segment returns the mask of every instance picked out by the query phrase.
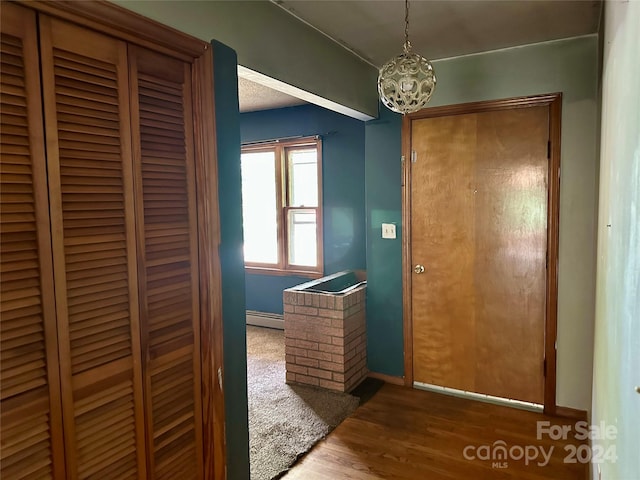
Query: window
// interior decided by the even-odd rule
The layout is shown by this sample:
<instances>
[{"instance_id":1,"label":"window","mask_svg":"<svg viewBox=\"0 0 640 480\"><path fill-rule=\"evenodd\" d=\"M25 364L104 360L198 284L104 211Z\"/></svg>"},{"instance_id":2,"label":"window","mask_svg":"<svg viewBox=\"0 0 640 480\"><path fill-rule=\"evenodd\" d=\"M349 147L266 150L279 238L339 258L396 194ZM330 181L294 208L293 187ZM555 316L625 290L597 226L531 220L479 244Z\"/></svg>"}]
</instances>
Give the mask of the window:
<instances>
[{"instance_id":1,"label":"window","mask_svg":"<svg viewBox=\"0 0 640 480\"><path fill-rule=\"evenodd\" d=\"M321 156L321 142L314 137L292 141L281 141L243 147L241 158L245 266L249 271L268 274L293 274L309 276L321 276L323 268L322 261Z\"/></svg>"}]
</instances>

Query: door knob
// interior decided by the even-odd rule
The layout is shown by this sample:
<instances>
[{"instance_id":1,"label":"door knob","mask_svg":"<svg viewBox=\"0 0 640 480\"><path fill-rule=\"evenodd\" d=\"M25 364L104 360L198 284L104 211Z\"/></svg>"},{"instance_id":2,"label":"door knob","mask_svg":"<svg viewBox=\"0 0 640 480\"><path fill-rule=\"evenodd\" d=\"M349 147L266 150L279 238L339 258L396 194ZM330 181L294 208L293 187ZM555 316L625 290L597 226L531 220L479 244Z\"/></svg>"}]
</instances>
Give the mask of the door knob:
<instances>
[{"instance_id":1,"label":"door knob","mask_svg":"<svg viewBox=\"0 0 640 480\"><path fill-rule=\"evenodd\" d=\"M424 273L425 269L426 268L422 265L419 264L414 267L414 271L416 274L420 274Z\"/></svg>"}]
</instances>

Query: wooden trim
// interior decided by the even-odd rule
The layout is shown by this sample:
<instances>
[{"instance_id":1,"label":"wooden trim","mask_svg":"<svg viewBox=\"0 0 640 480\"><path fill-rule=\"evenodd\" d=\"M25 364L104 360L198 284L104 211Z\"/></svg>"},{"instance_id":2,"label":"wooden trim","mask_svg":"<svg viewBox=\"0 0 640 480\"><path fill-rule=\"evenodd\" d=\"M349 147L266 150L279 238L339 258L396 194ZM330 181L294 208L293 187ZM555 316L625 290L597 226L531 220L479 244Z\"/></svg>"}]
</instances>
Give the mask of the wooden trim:
<instances>
[{"instance_id":1,"label":"wooden trim","mask_svg":"<svg viewBox=\"0 0 640 480\"><path fill-rule=\"evenodd\" d=\"M402 377L398 377L386 374L379 373L375 372L369 372L367 375L368 377L384 381L386 383L401 386L405 386L405 381Z\"/></svg>"},{"instance_id":2,"label":"wooden trim","mask_svg":"<svg viewBox=\"0 0 640 480\"><path fill-rule=\"evenodd\" d=\"M284 270L276 268L262 267L255 266L245 266L245 273L257 275L285 276L293 276L307 278L321 278L324 274L321 272L315 272L295 270Z\"/></svg>"},{"instance_id":3,"label":"wooden trim","mask_svg":"<svg viewBox=\"0 0 640 480\"><path fill-rule=\"evenodd\" d=\"M66 288L67 283L65 262L60 161L56 109L52 35L51 18L39 18L39 29L42 93L47 171L47 183L49 194L49 206L51 226L51 239L53 263L54 283L55 307L56 311L58 347L64 445L63 449L65 461L66 478L72 480L77 479L78 462L75 454L76 434L73 407L73 391L67 295Z\"/></svg>"},{"instance_id":4,"label":"wooden trim","mask_svg":"<svg viewBox=\"0 0 640 480\"><path fill-rule=\"evenodd\" d=\"M317 272L323 276L324 270L324 215L323 192L323 142L321 137L316 137L317 163L318 199L316 220L317 256Z\"/></svg>"},{"instance_id":5,"label":"wooden trim","mask_svg":"<svg viewBox=\"0 0 640 480\"><path fill-rule=\"evenodd\" d=\"M577 421L587 421L588 417L587 411L583 410L576 409L568 407L556 406L554 415L560 417L574 419Z\"/></svg>"},{"instance_id":6,"label":"wooden trim","mask_svg":"<svg viewBox=\"0 0 640 480\"><path fill-rule=\"evenodd\" d=\"M548 263L546 283L545 352L546 363L544 401L544 413L552 415L557 414L559 409L556 405L556 358L558 263L559 241L559 205L561 137L561 115L562 93L553 93L534 96L476 102L461 104L427 108L404 117L402 131L402 153L404 157L402 214L403 228L402 253L403 283L403 308L405 385L409 386L413 385L413 345L411 299L411 184L411 126L413 120L436 117L540 106L549 106L549 131L550 153L548 179L547 234Z\"/></svg>"},{"instance_id":7,"label":"wooden trim","mask_svg":"<svg viewBox=\"0 0 640 480\"><path fill-rule=\"evenodd\" d=\"M412 284L411 271L412 263L410 246L411 242L411 118L404 115L402 126L402 262L403 306L404 348L404 386L413 386L413 350L412 297Z\"/></svg>"},{"instance_id":8,"label":"wooden trim","mask_svg":"<svg viewBox=\"0 0 640 480\"><path fill-rule=\"evenodd\" d=\"M546 292L545 352L546 361L544 402L545 413L551 414L557 413L556 396L556 372L557 354L556 350L557 328L558 278L559 236L560 195L561 119L562 93L557 93L549 104L549 154L547 222L547 252L548 258Z\"/></svg>"},{"instance_id":9,"label":"wooden trim","mask_svg":"<svg viewBox=\"0 0 640 480\"><path fill-rule=\"evenodd\" d=\"M562 93L552 93L533 96L474 102L426 108L418 112L407 115L410 121L425 118L429 118L443 116L458 115L503 110L508 110L516 108L524 108L538 106L551 105L557 98L561 98Z\"/></svg>"},{"instance_id":10,"label":"wooden trim","mask_svg":"<svg viewBox=\"0 0 640 480\"><path fill-rule=\"evenodd\" d=\"M73 22L119 39L191 62L202 55L203 51L210 49L210 45L206 42L155 21L122 7L104 0L79 1L65 0L52 1L42 0L16 0L25 6L47 14Z\"/></svg>"},{"instance_id":11,"label":"wooden trim","mask_svg":"<svg viewBox=\"0 0 640 480\"><path fill-rule=\"evenodd\" d=\"M219 255L220 237L217 158L216 143L210 140L215 136L215 125L213 87L213 61L211 48L194 61L192 78L194 99L193 105L195 136L196 197L198 222L198 251L200 270L199 286L200 290L200 307L203 413L204 480L221 480L226 478L226 449L224 397L223 386L219 383L218 371L223 375L223 341L221 268Z\"/></svg>"},{"instance_id":12,"label":"wooden trim","mask_svg":"<svg viewBox=\"0 0 640 480\"><path fill-rule=\"evenodd\" d=\"M192 308L195 315L192 321L192 327L194 334L193 373L195 378L193 387L195 416L195 433L196 445L201 445L202 449L195 454L199 465L198 471L200 478L204 478L204 455L208 450L203 443L203 408L204 404L202 386L203 381L202 370L202 318L200 295L200 252L199 235L201 223L199 223L196 183L195 130L194 110L195 94L192 89L194 82L192 77L193 65L185 63L183 68L185 80L183 95L184 101L186 166L189 209L189 221L191 274L192 296ZM209 223L220 216L216 215L208 219ZM211 103L211 111L215 107ZM209 88L213 89L213 83Z\"/></svg>"}]
</instances>

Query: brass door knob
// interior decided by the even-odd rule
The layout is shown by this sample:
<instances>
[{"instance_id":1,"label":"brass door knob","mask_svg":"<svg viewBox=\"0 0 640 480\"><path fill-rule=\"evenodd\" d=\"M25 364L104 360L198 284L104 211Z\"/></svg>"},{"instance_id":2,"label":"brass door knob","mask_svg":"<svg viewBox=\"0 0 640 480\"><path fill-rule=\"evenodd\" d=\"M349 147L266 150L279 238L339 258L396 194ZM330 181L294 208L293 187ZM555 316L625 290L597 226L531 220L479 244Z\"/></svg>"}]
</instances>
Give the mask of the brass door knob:
<instances>
[{"instance_id":1,"label":"brass door knob","mask_svg":"<svg viewBox=\"0 0 640 480\"><path fill-rule=\"evenodd\" d=\"M420 274L424 273L425 269L426 268L422 265L419 264L414 267L414 271L416 274Z\"/></svg>"}]
</instances>

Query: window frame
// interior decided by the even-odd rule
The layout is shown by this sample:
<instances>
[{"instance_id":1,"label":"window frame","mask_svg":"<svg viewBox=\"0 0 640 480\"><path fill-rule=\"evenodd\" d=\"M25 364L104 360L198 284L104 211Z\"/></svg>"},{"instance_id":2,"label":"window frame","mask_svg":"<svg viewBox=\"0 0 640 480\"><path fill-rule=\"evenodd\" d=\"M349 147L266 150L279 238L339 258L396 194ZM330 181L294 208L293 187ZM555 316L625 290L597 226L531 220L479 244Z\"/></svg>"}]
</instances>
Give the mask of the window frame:
<instances>
[{"instance_id":1,"label":"window frame","mask_svg":"<svg viewBox=\"0 0 640 480\"><path fill-rule=\"evenodd\" d=\"M273 264L244 261L246 273L267 275L286 276L296 276L312 278L320 278L324 275L323 252L323 221L322 172L322 142L320 136L298 138L291 140L279 140L254 144L242 145L241 154L259 152L274 152L275 161L277 241L278 249L278 262ZM318 195L317 207L291 206L292 190L288 151L296 150L313 149L316 148ZM316 211L316 266L308 267L289 263L289 232L288 217L290 211Z\"/></svg>"}]
</instances>

